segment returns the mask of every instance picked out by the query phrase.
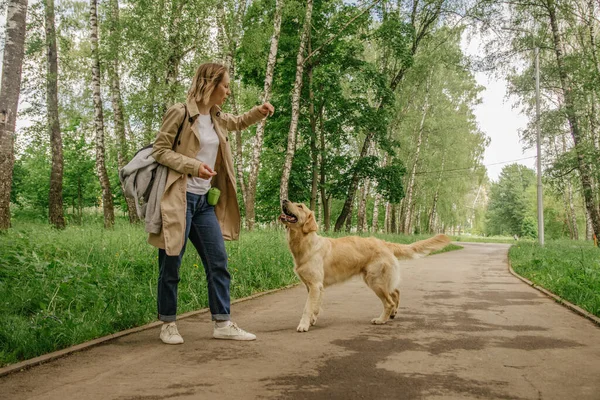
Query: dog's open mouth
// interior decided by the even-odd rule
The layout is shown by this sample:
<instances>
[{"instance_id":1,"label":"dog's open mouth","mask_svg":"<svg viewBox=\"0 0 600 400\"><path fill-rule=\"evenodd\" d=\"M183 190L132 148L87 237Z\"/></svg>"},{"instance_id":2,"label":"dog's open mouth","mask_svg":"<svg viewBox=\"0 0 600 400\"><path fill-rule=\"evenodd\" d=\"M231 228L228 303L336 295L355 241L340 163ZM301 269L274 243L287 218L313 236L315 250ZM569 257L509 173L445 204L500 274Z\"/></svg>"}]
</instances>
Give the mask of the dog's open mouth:
<instances>
[{"instance_id":1,"label":"dog's open mouth","mask_svg":"<svg viewBox=\"0 0 600 400\"><path fill-rule=\"evenodd\" d=\"M296 223L298 220L296 216L288 210L285 204L282 208L283 213L279 216L280 221L285 222L292 223Z\"/></svg>"}]
</instances>

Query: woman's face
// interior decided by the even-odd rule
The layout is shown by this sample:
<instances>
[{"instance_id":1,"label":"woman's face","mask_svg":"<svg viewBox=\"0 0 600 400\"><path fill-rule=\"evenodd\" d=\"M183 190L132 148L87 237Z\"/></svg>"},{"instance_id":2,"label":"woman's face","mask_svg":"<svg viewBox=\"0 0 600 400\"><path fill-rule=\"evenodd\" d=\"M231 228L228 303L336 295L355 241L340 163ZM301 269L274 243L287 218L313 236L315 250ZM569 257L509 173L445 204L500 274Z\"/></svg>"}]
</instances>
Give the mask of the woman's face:
<instances>
[{"instance_id":1,"label":"woman's face","mask_svg":"<svg viewBox=\"0 0 600 400\"><path fill-rule=\"evenodd\" d=\"M223 76L221 81L215 88L211 94L209 103L212 105L222 105L230 94L231 92L229 87L230 79L227 71Z\"/></svg>"}]
</instances>

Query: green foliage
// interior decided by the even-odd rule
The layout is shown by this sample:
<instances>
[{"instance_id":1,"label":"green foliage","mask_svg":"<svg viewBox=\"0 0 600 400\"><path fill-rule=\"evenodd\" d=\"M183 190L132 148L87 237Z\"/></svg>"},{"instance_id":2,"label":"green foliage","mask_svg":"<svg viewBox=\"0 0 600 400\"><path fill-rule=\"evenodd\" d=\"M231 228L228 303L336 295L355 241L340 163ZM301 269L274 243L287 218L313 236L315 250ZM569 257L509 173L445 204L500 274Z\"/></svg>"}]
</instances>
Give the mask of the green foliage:
<instances>
[{"instance_id":1,"label":"green foliage","mask_svg":"<svg viewBox=\"0 0 600 400\"><path fill-rule=\"evenodd\" d=\"M523 236L531 236L535 237L535 225L530 205L535 204L528 201L528 191L535 190L535 172L519 164L511 164L504 167L500 175L498 183L492 184L488 208L486 227L486 234L493 235L505 234Z\"/></svg>"},{"instance_id":2,"label":"green foliage","mask_svg":"<svg viewBox=\"0 0 600 400\"><path fill-rule=\"evenodd\" d=\"M403 197L404 199L404 189L402 183L406 170L403 164L397 159L394 164L389 165L380 169L377 175L377 183L378 181L377 191L388 201L393 204L398 204Z\"/></svg>"}]
</instances>

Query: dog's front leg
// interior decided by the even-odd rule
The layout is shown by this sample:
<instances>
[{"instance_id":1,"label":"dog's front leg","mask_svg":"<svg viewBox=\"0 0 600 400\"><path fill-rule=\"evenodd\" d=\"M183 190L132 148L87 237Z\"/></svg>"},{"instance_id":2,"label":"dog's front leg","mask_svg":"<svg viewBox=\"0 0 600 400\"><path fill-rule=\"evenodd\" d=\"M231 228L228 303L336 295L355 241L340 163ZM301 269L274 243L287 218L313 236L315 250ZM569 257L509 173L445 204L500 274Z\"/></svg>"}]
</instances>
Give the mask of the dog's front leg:
<instances>
[{"instance_id":1,"label":"dog's front leg","mask_svg":"<svg viewBox=\"0 0 600 400\"><path fill-rule=\"evenodd\" d=\"M322 297L323 285L321 284L307 284L308 294L307 300L304 309L300 322L297 328L297 332L305 332L309 330L310 325L314 325L316 322L316 317L319 311L319 306L321 295Z\"/></svg>"}]
</instances>

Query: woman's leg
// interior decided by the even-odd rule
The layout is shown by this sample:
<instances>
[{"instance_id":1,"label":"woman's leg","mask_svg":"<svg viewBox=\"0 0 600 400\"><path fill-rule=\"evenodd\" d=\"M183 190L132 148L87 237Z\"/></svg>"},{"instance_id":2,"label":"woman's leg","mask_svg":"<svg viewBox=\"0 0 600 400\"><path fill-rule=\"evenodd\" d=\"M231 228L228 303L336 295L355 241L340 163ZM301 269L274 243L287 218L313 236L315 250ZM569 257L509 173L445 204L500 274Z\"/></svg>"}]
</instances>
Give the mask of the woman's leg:
<instances>
[{"instance_id":1,"label":"woman's leg","mask_svg":"<svg viewBox=\"0 0 600 400\"><path fill-rule=\"evenodd\" d=\"M158 250L159 271L157 298L158 319L165 322L171 322L176 320L177 308L177 292L179 280L179 270L182 258L185 251L188 236L190 231L192 215L197 207L199 196L188 193L186 197L187 202L186 213L186 223L184 245L178 256L168 256L163 248Z\"/></svg>"},{"instance_id":2,"label":"woman's leg","mask_svg":"<svg viewBox=\"0 0 600 400\"><path fill-rule=\"evenodd\" d=\"M230 275L227 268L228 263L224 241L220 227L214 211L214 207L209 205L206 201L206 195L202 195L200 199L197 209L193 216L189 236L191 241L197 250L202 260L207 278L209 305L213 320L218 321L225 321L230 319Z\"/></svg>"}]
</instances>

